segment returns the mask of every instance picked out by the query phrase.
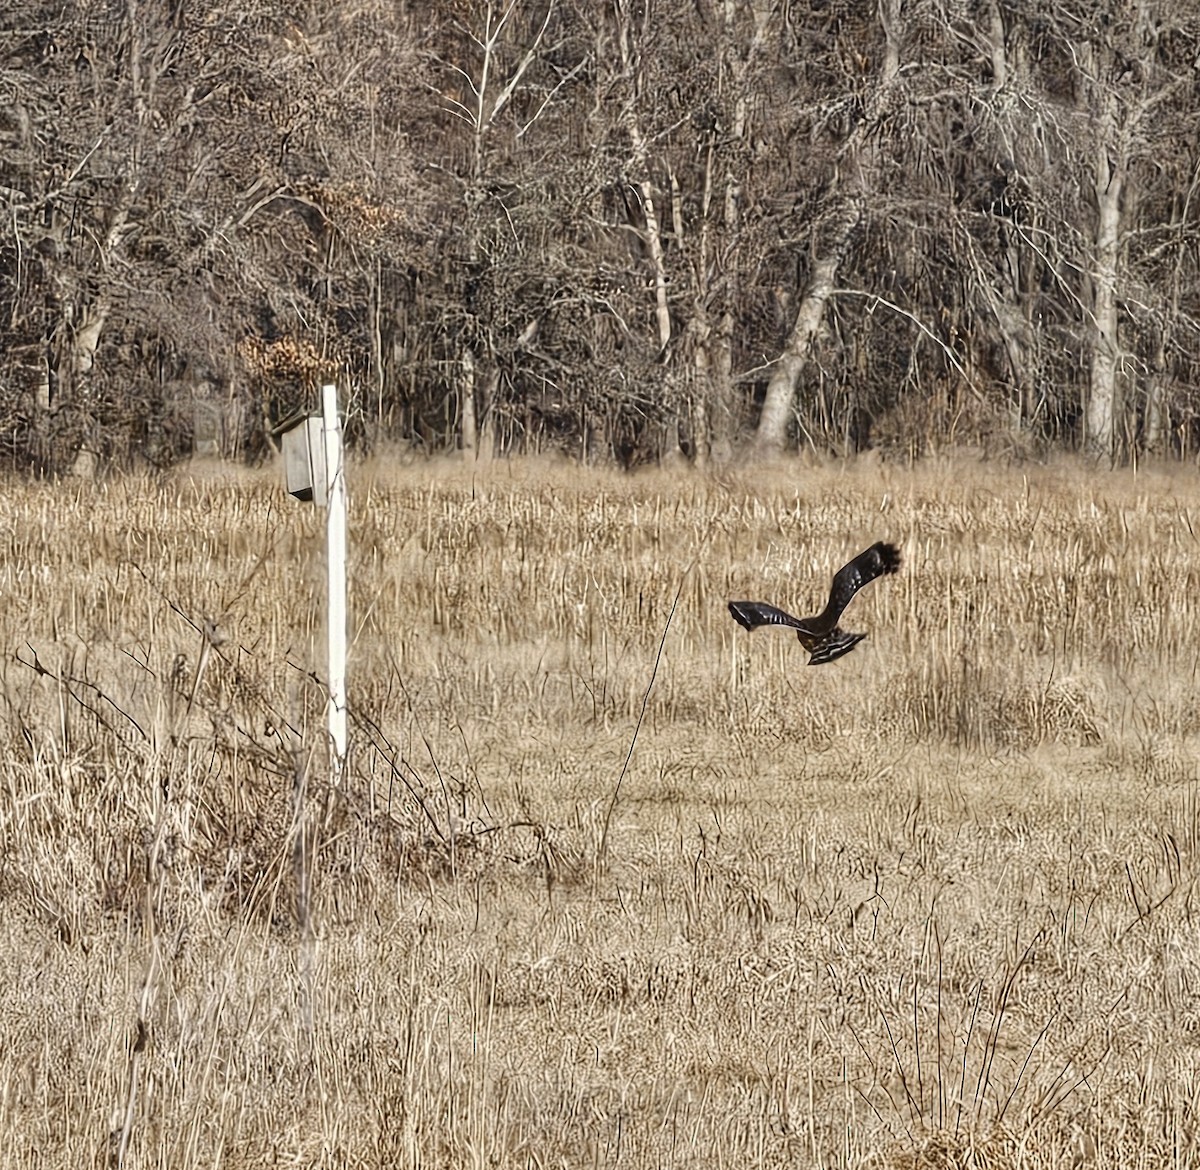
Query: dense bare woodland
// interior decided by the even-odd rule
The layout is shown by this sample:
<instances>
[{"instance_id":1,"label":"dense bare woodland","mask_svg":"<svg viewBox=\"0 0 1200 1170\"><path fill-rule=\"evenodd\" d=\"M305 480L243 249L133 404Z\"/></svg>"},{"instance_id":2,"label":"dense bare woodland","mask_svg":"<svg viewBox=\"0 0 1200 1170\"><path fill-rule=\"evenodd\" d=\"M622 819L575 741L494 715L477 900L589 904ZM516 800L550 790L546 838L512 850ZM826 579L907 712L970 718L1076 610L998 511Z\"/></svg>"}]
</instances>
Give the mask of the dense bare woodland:
<instances>
[{"instance_id":1,"label":"dense bare woodland","mask_svg":"<svg viewBox=\"0 0 1200 1170\"><path fill-rule=\"evenodd\" d=\"M962 443L1027 454L1065 445L1123 461L1145 451L1191 457L1200 445L1196 361L1200 307L1200 5L1194 0L881 0L877 2L730 0L288 3L222 0L209 4L13 0L0 18L0 441L9 461L40 470L90 469L99 461L169 463L198 443L253 457L271 446L271 429L331 377L348 389L356 441L491 453L556 447L596 460L713 459L799 447L847 453L870 445L911 455Z\"/></svg>"}]
</instances>

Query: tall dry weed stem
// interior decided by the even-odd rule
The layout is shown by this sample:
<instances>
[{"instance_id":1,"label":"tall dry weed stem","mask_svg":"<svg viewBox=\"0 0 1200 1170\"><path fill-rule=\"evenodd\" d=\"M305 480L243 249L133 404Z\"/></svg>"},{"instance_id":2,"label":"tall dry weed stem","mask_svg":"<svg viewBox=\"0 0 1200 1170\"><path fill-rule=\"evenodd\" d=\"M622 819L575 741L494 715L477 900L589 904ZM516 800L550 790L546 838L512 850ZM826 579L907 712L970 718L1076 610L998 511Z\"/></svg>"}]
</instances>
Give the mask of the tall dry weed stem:
<instances>
[{"instance_id":1,"label":"tall dry weed stem","mask_svg":"<svg viewBox=\"0 0 1200 1170\"><path fill-rule=\"evenodd\" d=\"M0 820L0 1166L603 1166L1182 1167L1196 1164L1200 1066L1200 919L1193 915L1200 836L1200 547L1200 486L1184 473L1099 476L1076 469L786 467L711 477L608 474L523 462L487 468L357 466L352 473L352 761L337 792L324 784L320 513L286 503L273 475L230 473L66 487L8 483L0 499L0 636L4 650ZM847 624L871 637L839 663L811 671L794 639L739 631L724 609L730 596L759 596L801 611L821 601L832 570L881 537L902 545L905 569L857 598Z\"/></svg>"}]
</instances>

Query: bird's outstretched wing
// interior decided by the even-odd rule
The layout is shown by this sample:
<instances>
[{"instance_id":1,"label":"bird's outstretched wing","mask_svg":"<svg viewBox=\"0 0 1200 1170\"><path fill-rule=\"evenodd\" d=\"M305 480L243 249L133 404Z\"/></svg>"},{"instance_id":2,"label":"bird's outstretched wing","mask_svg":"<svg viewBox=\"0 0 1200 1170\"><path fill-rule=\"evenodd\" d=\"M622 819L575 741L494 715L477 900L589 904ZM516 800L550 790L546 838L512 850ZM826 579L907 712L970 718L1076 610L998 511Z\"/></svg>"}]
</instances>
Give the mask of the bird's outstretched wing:
<instances>
[{"instance_id":1,"label":"bird's outstretched wing","mask_svg":"<svg viewBox=\"0 0 1200 1170\"><path fill-rule=\"evenodd\" d=\"M763 602L749 601L729 601L728 607L731 614L742 627L749 631L761 626L782 626L797 629L805 629L805 623L775 606Z\"/></svg>"},{"instance_id":2,"label":"bird's outstretched wing","mask_svg":"<svg viewBox=\"0 0 1200 1170\"><path fill-rule=\"evenodd\" d=\"M900 553L894 545L883 542L877 542L854 558L839 570L833 580L829 600L824 611L815 618L807 620L803 625L817 633L825 633L835 628L841 615L858 590L881 575L894 574L899 570L901 563Z\"/></svg>"}]
</instances>

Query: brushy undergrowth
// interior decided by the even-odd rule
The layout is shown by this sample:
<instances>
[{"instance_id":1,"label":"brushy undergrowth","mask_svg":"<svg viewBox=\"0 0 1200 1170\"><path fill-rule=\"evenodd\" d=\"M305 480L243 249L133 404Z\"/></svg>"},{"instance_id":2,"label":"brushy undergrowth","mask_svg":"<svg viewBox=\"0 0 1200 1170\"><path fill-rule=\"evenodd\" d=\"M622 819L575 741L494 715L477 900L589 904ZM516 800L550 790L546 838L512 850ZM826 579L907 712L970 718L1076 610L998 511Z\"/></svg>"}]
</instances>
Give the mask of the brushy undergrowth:
<instances>
[{"instance_id":1,"label":"brushy undergrowth","mask_svg":"<svg viewBox=\"0 0 1200 1170\"><path fill-rule=\"evenodd\" d=\"M1107 475L1074 468L783 466L707 476L608 473L544 463L352 468L352 756L338 786L330 786L323 735L320 512L287 501L273 475L207 469L86 486L7 484L1 502L0 920L0 1166L565 1166L1180 1167L1195 1164L1200 1080L1200 921L1192 915L1200 840L1200 547L1200 488L1189 471ZM770 630L747 636L726 615L728 597L760 597L805 613L822 602L833 569L876 538L900 544L906 567L857 598L844 623L871 635L850 657L811 671L794 639Z\"/></svg>"}]
</instances>

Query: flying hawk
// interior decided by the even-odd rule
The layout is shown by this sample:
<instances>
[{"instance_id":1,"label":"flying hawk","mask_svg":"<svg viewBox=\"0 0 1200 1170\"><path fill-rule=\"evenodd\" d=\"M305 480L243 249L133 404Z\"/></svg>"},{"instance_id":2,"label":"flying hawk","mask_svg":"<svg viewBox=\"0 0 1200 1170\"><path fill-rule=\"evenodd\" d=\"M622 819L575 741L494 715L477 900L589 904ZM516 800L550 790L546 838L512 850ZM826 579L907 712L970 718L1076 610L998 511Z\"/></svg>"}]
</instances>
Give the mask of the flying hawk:
<instances>
[{"instance_id":1,"label":"flying hawk","mask_svg":"<svg viewBox=\"0 0 1200 1170\"><path fill-rule=\"evenodd\" d=\"M748 631L764 625L784 626L796 630L799 641L810 654L809 666L831 662L851 651L867 634L844 632L837 624L842 613L857 591L881 575L897 573L902 559L896 546L878 541L841 568L834 577L828 603L823 612L814 617L799 619L768 603L749 601L730 601L727 605L733 618Z\"/></svg>"}]
</instances>

